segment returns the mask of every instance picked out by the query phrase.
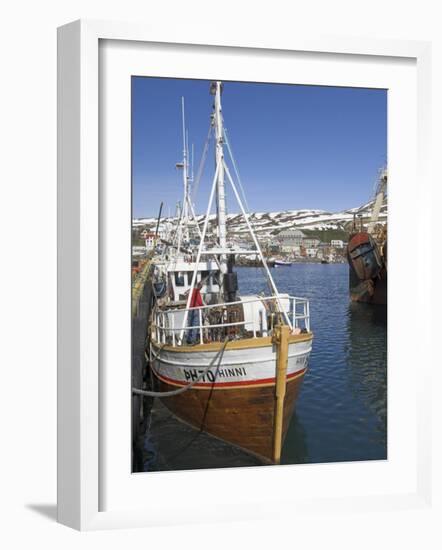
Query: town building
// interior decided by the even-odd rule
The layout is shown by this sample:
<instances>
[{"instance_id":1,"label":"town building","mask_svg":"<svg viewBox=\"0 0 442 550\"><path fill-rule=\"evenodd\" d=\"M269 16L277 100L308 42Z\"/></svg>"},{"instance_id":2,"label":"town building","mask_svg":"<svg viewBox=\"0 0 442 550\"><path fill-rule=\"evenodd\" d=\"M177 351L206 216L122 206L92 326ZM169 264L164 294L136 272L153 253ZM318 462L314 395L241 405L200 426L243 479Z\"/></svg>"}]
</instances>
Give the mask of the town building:
<instances>
[{"instance_id":1,"label":"town building","mask_svg":"<svg viewBox=\"0 0 442 550\"><path fill-rule=\"evenodd\" d=\"M321 243L320 239L316 238L311 238L307 237L302 240L302 245L306 248L317 248L320 244Z\"/></svg>"},{"instance_id":2,"label":"town building","mask_svg":"<svg viewBox=\"0 0 442 550\"><path fill-rule=\"evenodd\" d=\"M288 228L280 231L276 236L276 237L280 242L285 241L296 242L297 246L301 245L302 241L306 236L301 230L294 228Z\"/></svg>"},{"instance_id":3,"label":"town building","mask_svg":"<svg viewBox=\"0 0 442 550\"><path fill-rule=\"evenodd\" d=\"M294 254L299 253L301 245L301 242L296 239L285 239L279 243L279 248L282 253Z\"/></svg>"}]
</instances>

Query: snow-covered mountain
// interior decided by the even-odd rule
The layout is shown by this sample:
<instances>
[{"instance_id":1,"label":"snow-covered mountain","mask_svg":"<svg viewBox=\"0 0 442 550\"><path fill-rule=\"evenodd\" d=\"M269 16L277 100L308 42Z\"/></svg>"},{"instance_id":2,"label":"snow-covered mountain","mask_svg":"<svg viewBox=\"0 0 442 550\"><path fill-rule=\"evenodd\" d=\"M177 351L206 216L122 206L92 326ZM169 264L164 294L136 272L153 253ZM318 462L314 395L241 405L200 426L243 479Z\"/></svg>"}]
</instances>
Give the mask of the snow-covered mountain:
<instances>
[{"instance_id":1,"label":"snow-covered mountain","mask_svg":"<svg viewBox=\"0 0 442 550\"><path fill-rule=\"evenodd\" d=\"M292 210L273 212L254 212L249 215L255 232L263 236L267 235L270 237L285 229L294 228L309 230L349 230L352 224L354 216L362 216L364 221L370 218L373 205L373 200L360 207L338 212L330 212L322 210ZM227 219L228 231L239 235L247 233L247 226L242 214L228 214ZM133 227L153 229L158 221L154 218L139 218L133 220ZM378 222L384 223L387 221L387 203L382 206ZM214 224L217 216L213 213L210 218L210 224ZM197 219L202 222L204 215L200 215Z\"/></svg>"}]
</instances>

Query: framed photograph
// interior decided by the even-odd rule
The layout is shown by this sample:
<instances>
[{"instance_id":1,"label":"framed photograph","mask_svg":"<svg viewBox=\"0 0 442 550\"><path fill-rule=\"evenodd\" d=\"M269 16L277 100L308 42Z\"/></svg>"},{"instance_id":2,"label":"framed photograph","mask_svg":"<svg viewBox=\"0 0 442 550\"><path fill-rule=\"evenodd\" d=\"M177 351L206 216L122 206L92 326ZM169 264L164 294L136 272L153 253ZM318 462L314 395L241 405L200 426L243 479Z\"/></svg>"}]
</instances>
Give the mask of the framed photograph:
<instances>
[{"instance_id":1,"label":"framed photograph","mask_svg":"<svg viewBox=\"0 0 442 550\"><path fill-rule=\"evenodd\" d=\"M431 186L428 178L430 45L426 43L335 38L313 40L299 37L277 43L199 43L197 37L157 35L137 25L80 21L59 28L58 85L59 276L58 439L58 521L81 530L286 516L290 514L341 509L377 510L429 505L431 481L427 398L431 362L423 360L431 349L418 321L430 305L429 265L421 239L428 227ZM408 228L412 211L416 231ZM412 290L406 272L417 282Z\"/></svg>"}]
</instances>

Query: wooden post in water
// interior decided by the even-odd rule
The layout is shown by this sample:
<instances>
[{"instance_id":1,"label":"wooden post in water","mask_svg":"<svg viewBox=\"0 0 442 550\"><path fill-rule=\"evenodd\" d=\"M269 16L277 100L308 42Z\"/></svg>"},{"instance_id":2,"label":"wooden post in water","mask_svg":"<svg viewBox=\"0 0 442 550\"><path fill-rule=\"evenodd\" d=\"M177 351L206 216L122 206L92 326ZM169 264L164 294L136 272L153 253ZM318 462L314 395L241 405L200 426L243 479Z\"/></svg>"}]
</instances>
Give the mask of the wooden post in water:
<instances>
[{"instance_id":1,"label":"wooden post in water","mask_svg":"<svg viewBox=\"0 0 442 550\"><path fill-rule=\"evenodd\" d=\"M286 390L286 378L288 358L288 348L290 332L290 327L286 325L279 325L274 328L273 341L277 347L276 362L275 406L274 421L273 460L276 464L280 463L282 444L283 416L284 410L284 402Z\"/></svg>"}]
</instances>

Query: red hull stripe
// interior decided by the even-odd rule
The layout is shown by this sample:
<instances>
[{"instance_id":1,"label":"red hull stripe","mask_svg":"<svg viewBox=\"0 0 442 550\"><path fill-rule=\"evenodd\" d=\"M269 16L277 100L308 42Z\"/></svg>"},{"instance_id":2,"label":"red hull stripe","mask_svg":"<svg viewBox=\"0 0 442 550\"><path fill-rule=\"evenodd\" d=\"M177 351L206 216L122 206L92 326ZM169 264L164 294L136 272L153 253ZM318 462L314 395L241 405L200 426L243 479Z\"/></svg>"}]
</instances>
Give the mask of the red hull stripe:
<instances>
[{"instance_id":1,"label":"red hull stripe","mask_svg":"<svg viewBox=\"0 0 442 550\"><path fill-rule=\"evenodd\" d=\"M195 388L203 388L207 387L211 388L243 386L249 386L267 384L275 383L276 377L263 379L246 381L222 382L206 382L198 383L193 386ZM170 378L163 375L160 375L154 371L153 371L156 377L162 381L168 383L178 386L185 386L188 384ZM299 376L306 372L307 368L306 368L286 376L288 381Z\"/></svg>"}]
</instances>

